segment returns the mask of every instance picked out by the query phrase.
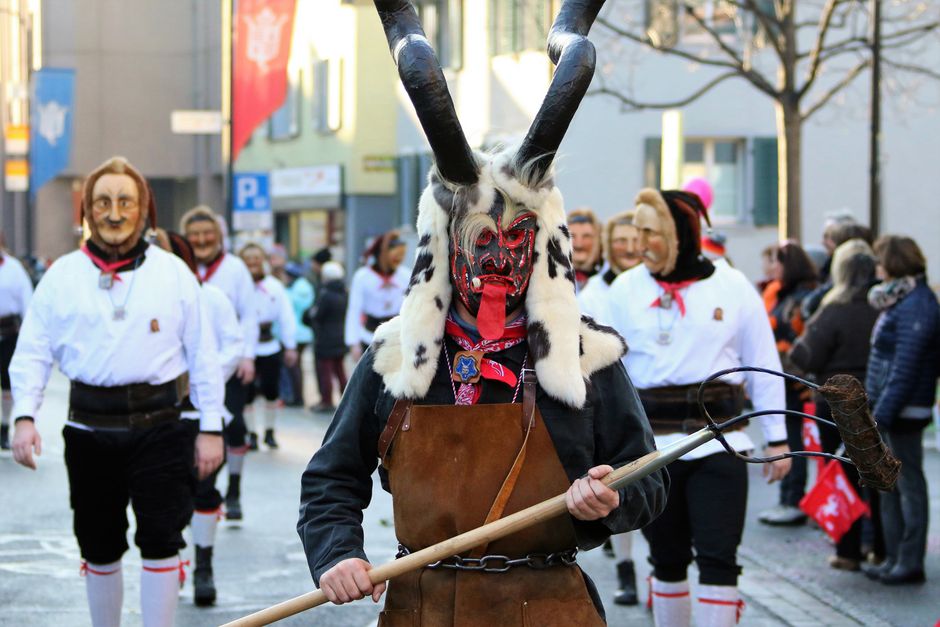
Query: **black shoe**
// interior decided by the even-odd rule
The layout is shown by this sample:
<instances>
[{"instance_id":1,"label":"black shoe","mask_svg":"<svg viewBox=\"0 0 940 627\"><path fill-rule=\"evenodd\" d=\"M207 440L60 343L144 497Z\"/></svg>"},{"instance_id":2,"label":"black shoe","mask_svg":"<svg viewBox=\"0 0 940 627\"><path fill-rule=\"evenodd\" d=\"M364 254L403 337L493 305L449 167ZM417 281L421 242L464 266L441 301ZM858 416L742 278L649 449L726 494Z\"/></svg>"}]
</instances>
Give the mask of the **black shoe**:
<instances>
[{"instance_id":1,"label":"black shoe","mask_svg":"<svg viewBox=\"0 0 940 627\"><path fill-rule=\"evenodd\" d=\"M876 565L868 562L861 563L860 567L865 576L871 580L878 581L885 575L892 570L893 564L886 560L881 563Z\"/></svg>"},{"instance_id":2,"label":"black shoe","mask_svg":"<svg viewBox=\"0 0 940 627\"><path fill-rule=\"evenodd\" d=\"M194 604L201 607L210 606L215 604L217 594L213 578L212 561L213 547L201 547L195 546L195 557L196 565L193 572L194 594Z\"/></svg>"},{"instance_id":3,"label":"black shoe","mask_svg":"<svg viewBox=\"0 0 940 627\"><path fill-rule=\"evenodd\" d=\"M617 564L617 571L619 584L619 588L615 594L614 603L620 605L633 606L638 604L638 597L636 589L636 581L634 565L632 560L626 560Z\"/></svg>"},{"instance_id":4,"label":"black shoe","mask_svg":"<svg viewBox=\"0 0 940 627\"><path fill-rule=\"evenodd\" d=\"M610 538L609 538L603 543L602 548L603 553L606 557L613 558L615 557L614 550Z\"/></svg>"},{"instance_id":5,"label":"black shoe","mask_svg":"<svg viewBox=\"0 0 940 627\"><path fill-rule=\"evenodd\" d=\"M255 451L259 450L258 437L257 433L251 432L250 431L249 436L248 450Z\"/></svg>"},{"instance_id":6,"label":"black shoe","mask_svg":"<svg viewBox=\"0 0 940 627\"><path fill-rule=\"evenodd\" d=\"M242 511L240 503L240 474L231 474L229 477L229 482L225 500L225 511L227 520L242 520Z\"/></svg>"},{"instance_id":7,"label":"black shoe","mask_svg":"<svg viewBox=\"0 0 940 627\"><path fill-rule=\"evenodd\" d=\"M885 585L893 585L920 584L926 582L925 574L922 569L904 569L897 565L889 571L881 575L880 582Z\"/></svg>"},{"instance_id":8,"label":"black shoe","mask_svg":"<svg viewBox=\"0 0 940 627\"><path fill-rule=\"evenodd\" d=\"M9 425L2 425L0 428L0 450L10 450L9 429Z\"/></svg>"},{"instance_id":9,"label":"black shoe","mask_svg":"<svg viewBox=\"0 0 940 627\"><path fill-rule=\"evenodd\" d=\"M264 436L264 442L269 448L276 449L278 448L278 444L274 438L274 434L273 429L266 429Z\"/></svg>"}]
</instances>

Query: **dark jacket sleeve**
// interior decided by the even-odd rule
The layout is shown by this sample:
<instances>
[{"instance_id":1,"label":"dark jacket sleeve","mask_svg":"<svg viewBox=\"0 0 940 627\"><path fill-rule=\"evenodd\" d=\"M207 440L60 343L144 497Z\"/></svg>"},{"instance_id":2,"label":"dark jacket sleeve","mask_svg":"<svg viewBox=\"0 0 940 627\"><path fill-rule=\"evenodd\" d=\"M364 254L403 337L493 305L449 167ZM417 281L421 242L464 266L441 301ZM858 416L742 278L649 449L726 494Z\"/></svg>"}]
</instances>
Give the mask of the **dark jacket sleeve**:
<instances>
[{"instance_id":1,"label":"dark jacket sleeve","mask_svg":"<svg viewBox=\"0 0 940 627\"><path fill-rule=\"evenodd\" d=\"M339 561L350 558L367 559L363 549L362 513L371 501L373 483L371 477L377 466L376 446L379 435L379 421L373 410L381 385L381 379L372 369L373 356L370 348L364 355L355 370L321 446L313 456L302 476L300 513L298 527L312 576L317 585L323 573Z\"/></svg>"},{"instance_id":2,"label":"dark jacket sleeve","mask_svg":"<svg viewBox=\"0 0 940 627\"><path fill-rule=\"evenodd\" d=\"M618 468L656 449L652 431L638 395L620 360L590 376L594 399L594 465L607 464ZM609 536L641 528L659 516L666 504L669 481L666 469L660 469L642 479L620 489L620 505L605 518L595 521L581 521L573 518L580 548L587 550L602 544Z\"/></svg>"},{"instance_id":3,"label":"dark jacket sleeve","mask_svg":"<svg viewBox=\"0 0 940 627\"><path fill-rule=\"evenodd\" d=\"M928 288L919 288L895 306L896 341L893 354L881 395L873 407L873 414L880 425L890 426L904 408L912 402L913 390L925 374L920 370L935 356L926 355L938 330L937 325L936 304L927 300L935 298Z\"/></svg>"},{"instance_id":4,"label":"dark jacket sleeve","mask_svg":"<svg viewBox=\"0 0 940 627\"><path fill-rule=\"evenodd\" d=\"M808 321L803 335L796 340L789 353L789 360L800 370L814 374L818 374L825 371L827 363L834 350L837 341L835 321L837 317L837 305L829 305L820 310Z\"/></svg>"}]
</instances>

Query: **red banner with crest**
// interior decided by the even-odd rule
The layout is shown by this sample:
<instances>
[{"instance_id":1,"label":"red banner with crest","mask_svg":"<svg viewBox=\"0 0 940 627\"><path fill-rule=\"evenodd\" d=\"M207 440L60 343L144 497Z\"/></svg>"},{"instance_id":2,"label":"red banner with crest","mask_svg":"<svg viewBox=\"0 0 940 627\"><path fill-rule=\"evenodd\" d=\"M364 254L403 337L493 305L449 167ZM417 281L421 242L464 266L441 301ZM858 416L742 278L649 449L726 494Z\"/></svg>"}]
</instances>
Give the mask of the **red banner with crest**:
<instances>
[{"instance_id":1,"label":"red banner with crest","mask_svg":"<svg viewBox=\"0 0 940 627\"><path fill-rule=\"evenodd\" d=\"M233 19L232 154L233 162L256 128L284 103L287 93L288 81L287 68L290 52L296 0L236 0Z\"/></svg>"},{"instance_id":2,"label":"red banner with crest","mask_svg":"<svg viewBox=\"0 0 940 627\"><path fill-rule=\"evenodd\" d=\"M813 487L801 500L800 507L806 514L816 520L834 541L838 542L858 518L869 513L868 505L861 499L847 478L840 462L833 460L828 463Z\"/></svg>"}]
</instances>

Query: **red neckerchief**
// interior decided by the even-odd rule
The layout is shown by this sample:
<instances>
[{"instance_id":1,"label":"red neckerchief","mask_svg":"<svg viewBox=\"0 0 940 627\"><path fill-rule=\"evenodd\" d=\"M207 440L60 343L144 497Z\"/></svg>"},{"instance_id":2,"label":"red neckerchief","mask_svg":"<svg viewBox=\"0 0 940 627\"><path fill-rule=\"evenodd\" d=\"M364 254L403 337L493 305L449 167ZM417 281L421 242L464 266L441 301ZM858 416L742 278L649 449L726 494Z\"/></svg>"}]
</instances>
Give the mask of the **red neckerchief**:
<instances>
[{"instance_id":1,"label":"red neckerchief","mask_svg":"<svg viewBox=\"0 0 940 627\"><path fill-rule=\"evenodd\" d=\"M386 275L379 271L374 266L370 266L370 269L378 276L379 276L382 282L379 289L392 288L398 287L394 281L395 272Z\"/></svg>"},{"instance_id":2,"label":"red neckerchief","mask_svg":"<svg viewBox=\"0 0 940 627\"><path fill-rule=\"evenodd\" d=\"M223 250L214 261L206 267L204 272L199 272L199 279L201 283L207 283L218 269L222 262L225 256L225 252Z\"/></svg>"},{"instance_id":3,"label":"red neckerchief","mask_svg":"<svg viewBox=\"0 0 940 627\"><path fill-rule=\"evenodd\" d=\"M137 258L126 259L113 262L108 262L95 255L86 245L82 245L81 250L93 263L100 270L102 274L110 274L115 281L122 281L121 277L117 273L118 270L127 266L135 262Z\"/></svg>"},{"instance_id":4,"label":"red neckerchief","mask_svg":"<svg viewBox=\"0 0 940 627\"><path fill-rule=\"evenodd\" d=\"M697 279L672 283L656 280L656 282L664 291L664 295L668 294L677 305L680 311L680 315L684 317L686 310L684 300L679 290L686 288L697 282ZM662 295L654 300L650 307L661 307Z\"/></svg>"},{"instance_id":5,"label":"red neckerchief","mask_svg":"<svg viewBox=\"0 0 940 627\"><path fill-rule=\"evenodd\" d=\"M487 353L494 353L502 351L519 344L526 339L526 316L523 315L508 323L501 338L495 340L481 339L475 343L459 324L448 315L445 325L445 331L464 351L476 351L481 350ZM501 382L514 389L518 380L516 375L512 371L493 360L483 357L480 364L480 377ZM461 383L454 402L459 405L468 405L475 404L480 398L482 391L481 382L475 383ZM447 366L452 369L453 364Z\"/></svg>"}]
</instances>

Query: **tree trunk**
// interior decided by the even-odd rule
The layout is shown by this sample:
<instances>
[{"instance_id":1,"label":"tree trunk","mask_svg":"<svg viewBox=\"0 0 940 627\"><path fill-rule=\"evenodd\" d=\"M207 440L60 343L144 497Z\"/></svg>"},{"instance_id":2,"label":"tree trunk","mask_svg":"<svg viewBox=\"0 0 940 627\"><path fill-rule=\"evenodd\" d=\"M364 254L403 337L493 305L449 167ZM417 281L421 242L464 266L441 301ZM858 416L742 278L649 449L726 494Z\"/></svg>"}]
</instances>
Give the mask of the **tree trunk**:
<instances>
[{"instance_id":1,"label":"tree trunk","mask_svg":"<svg viewBox=\"0 0 940 627\"><path fill-rule=\"evenodd\" d=\"M778 205L779 211L778 228L781 241L791 238L799 240L801 236L801 140L802 121L798 102L784 99L775 104L777 123L778 149Z\"/></svg>"}]
</instances>

